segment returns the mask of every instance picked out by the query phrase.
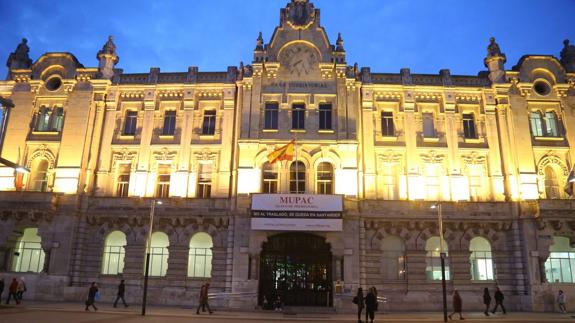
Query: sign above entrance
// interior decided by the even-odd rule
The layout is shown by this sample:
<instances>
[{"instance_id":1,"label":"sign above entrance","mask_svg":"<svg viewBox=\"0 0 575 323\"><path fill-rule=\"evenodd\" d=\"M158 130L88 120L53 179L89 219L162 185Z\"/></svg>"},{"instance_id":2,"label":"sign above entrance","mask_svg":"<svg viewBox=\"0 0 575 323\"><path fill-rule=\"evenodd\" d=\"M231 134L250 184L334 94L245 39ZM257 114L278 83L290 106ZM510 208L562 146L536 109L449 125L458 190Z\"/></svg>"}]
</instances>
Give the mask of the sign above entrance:
<instances>
[{"instance_id":1,"label":"sign above entrance","mask_svg":"<svg viewBox=\"0 0 575 323\"><path fill-rule=\"evenodd\" d=\"M251 221L251 226L252 230L306 231L342 231L342 222L343 200L341 195L322 195L300 194L252 194Z\"/></svg>"}]
</instances>

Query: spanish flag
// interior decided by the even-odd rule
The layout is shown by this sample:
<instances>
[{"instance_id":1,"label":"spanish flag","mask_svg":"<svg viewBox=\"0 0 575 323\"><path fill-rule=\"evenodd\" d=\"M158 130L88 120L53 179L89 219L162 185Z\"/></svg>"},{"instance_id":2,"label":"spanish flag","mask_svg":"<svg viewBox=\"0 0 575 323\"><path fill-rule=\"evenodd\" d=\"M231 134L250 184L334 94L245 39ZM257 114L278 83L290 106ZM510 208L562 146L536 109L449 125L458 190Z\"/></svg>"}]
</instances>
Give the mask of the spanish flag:
<instances>
[{"instance_id":1,"label":"spanish flag","mask_svg":"<svg viewBox=\"0 0 575 323\"><path fill-rule=\"evenodd\" d=\"M274 163L277 161L285 160L289 160L291 161L293 159L294 153L295 139L288 143L288 144L277 149L270 153L267 158L268 158L269 163Z\"/></svg>"}]
</instances>

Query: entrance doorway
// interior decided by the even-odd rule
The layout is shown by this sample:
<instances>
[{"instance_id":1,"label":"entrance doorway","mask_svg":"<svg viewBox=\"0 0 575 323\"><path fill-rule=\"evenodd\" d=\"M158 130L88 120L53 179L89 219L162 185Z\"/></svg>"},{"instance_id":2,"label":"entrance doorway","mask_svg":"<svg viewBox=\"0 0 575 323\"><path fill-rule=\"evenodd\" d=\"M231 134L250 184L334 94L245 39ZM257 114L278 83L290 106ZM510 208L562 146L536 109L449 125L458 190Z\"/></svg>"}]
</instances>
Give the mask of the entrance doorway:
<instances>
[{"instance_id":1,"label":"entrance doorway","mask_svg":"<svg viewBox=\"0 0 575 323\"><path fill-rule=\"evenodd\" d=\"M279 234L269 237L267 241L263 243L260 259L260 269L258 303L263 306L265 297L270 305L279 295L286 306L307 306L332 307L332 259L330 245L321 237L305 233L296 232Z\"/></svg>"}]
</instances>

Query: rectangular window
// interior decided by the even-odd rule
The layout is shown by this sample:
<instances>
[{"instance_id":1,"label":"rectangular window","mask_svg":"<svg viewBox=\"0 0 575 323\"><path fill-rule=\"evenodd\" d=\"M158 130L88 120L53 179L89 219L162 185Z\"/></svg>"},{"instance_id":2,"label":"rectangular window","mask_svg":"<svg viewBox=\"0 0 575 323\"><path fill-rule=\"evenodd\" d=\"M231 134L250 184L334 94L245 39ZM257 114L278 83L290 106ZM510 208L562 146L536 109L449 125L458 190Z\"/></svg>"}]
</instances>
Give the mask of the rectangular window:
<instances>
[{"instance_id":1,"label":"rectangular window","mask_svg":"<svg viewBox=\"0 0 575 323\"><path fill-rule=\"evenodd\" d=\"M172 110L170 111L165 111L164 118L164 123L163 128L162 135L168 136L172 136L175 134L176 118L176 111Z\"/></svg>"},{"instance_id":2,"label":"rectangular window","mask_svg":"<svg viewBox=\"0 0 575 323\"><path fill-rule=\"evenodd\" d=\"M264 117L264 129L275 130L279 129L278 128L278 109L279 111L278 103L274 102L270 102L265 104Z\"/></svg>"},{"instance_id":3,"label":"rectangular window","mask_svg":"<svg viewBox=\"0 0 575 323\"><path fill-rule=\"evenodd\" d=\"M434 123L434 117L433 113L427 112L423 113L422 117L423 121L423 137L426 138L435 138L437 137L435 128Z\"/></svg>"},{"instance_id":4,"label":"rectangular window","mask_svg":"<svg viewBox=\"0 0 575 323\"><path fill-rule=\"evenodd\" d=\"M539 111L533 111L535 112L531 112L530 116L531 130L533 136L536 137L542 137L543 135L543 130L541 114Z\"/></svg>"},{"instance_id":5,"label":"rectangular window","mask_svg":"<svg viewBox=\"0 0 575 323\"><path fill-rule=\"evenodd\" d=\"M55 132L60 132L62 131L64 115L64 110L62 107L58 107L53 109L51 114L50 131Z\"/></svg>"},{"instance_id":6,"label":"rectangular window","mask_svg":"<svg viewBox=\"0 0 575 323\"><path fill-rule=\"evenodd\" d=\"M435 251L429 252L426 258L426 275L428 280L442 280L441 257L439 251ZM450 280L449 257L445 257L445 279Z\"/></svg>"},{"instance_id":7,"label":"rectangular window","mask_svg":"<svg viewBox=\"0 0 575 323\"><path fill-rule=\"evenodd\" d=\"M121 197L127 197L129 192L129 183L130 179L131 165L127 164L129 165L121 165L118 170L117 185L116 196Z\"/></svg>"},{"instance_id":8,"label":"rectangular window","mask_svg":"<svg viewBox=\"0 0 575 323\"><path fill-rule=\"evenodd\" d=\"M12 271L17 272L34 272L38 273L42 271L45 259L45 254L43 250L40 242L20 241L12 254Z\"/></svg>"},{"instance_id":9,"label":"rectangular window","mask_svg":"<svg viewBox=\"0 0 575 323\"><path fill-rule=\"evenodd\" d=\"M102 274L109 275L117 275L123 273L125 256L125 250L124 246L115 246L111 245L109 246L105 246L104 250L102 268Z\"/></svg>"},{"instance_id":10,"label":"rectangular window","mask_svg":"<svg viewBox=\"0 0 575 323\"><path fill-rule=\"evenodd\" d=\"M157 184L156 191L156 197L161 198L168 198L169 196L170 184L170 166L168 165L161 165L158 170Z\"/></svg>"},{"instance_id":11,"label":"rectangular window","mask_svg":"<svg viewBox=\"0 0 575 323\"><path fill-rule=\"evenodd\" d=\"M395 130L393 116L393 112L384 111L382 112L381 113L381 118L382 136L391 137L391 136L395 136Z\"/></svg>"},{"instance_id":12,"label":"rectangular window","mask_svg":"<svg viewBox=\"0 0 575 323\"><path fill-rule=\"evenodd\" d=\"M197 198L210 198L211 196L212 169L212 163L201 163L199 169L198 181Z\"/></svg>"},{"instance_id":13,"label":"rectangular window","mask_svg":"<svg viewBox=\"0 0 575 323\"><path fill-rule=\"evenodd\" d=\"M208 110L204 111L204 116L202 128L202 135L214 135L215 133L216 119L216 111L214 110Z\"/></svg>"},{"instance_id":14,"label":"rectangular window","mask_svg":"<svg viewBox=\"0 0 575 323\"><path fill-rule=\"evenodd\" d=\"M492 253L489 251L473 251L470 258L472 276L472 280L493 280L494 278L493 268Z\"/></svg>"},{"instance_id":15,"label":"rectangular window","mask_svg":"<svg viewBox=\"0 0 575 323\"><path fill-rule=\"evenodd\" d=\"M292 109L292 129L297 130L301 130L305 129L305 104L293 104Z\"/></svg>"},{"instance_id":16,"label":"rectangular window","mask_svg":"<svg viewBox=\"0 0 575 323\"><path fill-rule=\"evenodd\" d=\"M126 135L135 135L136 131L137 121L137 111L127 111L126 113L124 125L124 129L123 134Z\"/></svg>"},{"instance_id":17,"label":"rectangular window","mask_svg":"<svg viewBox=\"0 0 575 323\"><path fill-rule=\"evenodd\" d=\"M274 164L265 163L263 169L263 184L262 182L263 190L262 188L263 193L273 194L278 193L278 175L277 166Z\"/></svg>"},{"instance_id":18,"label":"rectangular window","mask_svg":"<svg viewBox=\"0 0 575 323\"><path fill-rule=\"evenodd\" d=\"M477 138L476 127L474 117L474 115L470 113L468 114L463 114L463 122L464 134L464 138L469 139L475 139Z\"/></svg>"},{"instance_id":19,"label":"rectangular window","mask_svg":"<svg viewBox=\"0 0 575 323\"><path fill-rule=\"evenodd\" d=\"M546 277L548 282L553 283L575 283L575 252L551 252L545 264L545 271Z\"/></svg>"},{"instance_id":20,"label":"rectangular window","mask_svg":"<svg viewBox=\"0 0 575 323\"><path fill-rule=\"evenodd\" d=\"M326 104L320 104L319 107L319 129L322 130L332 130L332 104L328 103L324 103Z\"/></svg>"},{"instance_id":21,"label":"rectangular window","mask_svg":"<svg viewBox=\"0 0 575 323\"><path fill-rule=\"evenodd\" d=\"M547 133L546 131L546 136L551 137L558 137L559 135L557 119L556 115L553 111L549 111L545 113L545 119L546 127Z\"/></svg>"},{"instance_id":22,"label":"rectangular window","mask_svg":"<svg viewBox=\"0 0 575 323\"><path fill-rule=\"evenodd\" d=\"M50 117L50 109L46 107L41 107L38 112L37 116L36 117L35 127L34 131L41 132L45 132L49 131Z\"/></svg>"}]
</instances>

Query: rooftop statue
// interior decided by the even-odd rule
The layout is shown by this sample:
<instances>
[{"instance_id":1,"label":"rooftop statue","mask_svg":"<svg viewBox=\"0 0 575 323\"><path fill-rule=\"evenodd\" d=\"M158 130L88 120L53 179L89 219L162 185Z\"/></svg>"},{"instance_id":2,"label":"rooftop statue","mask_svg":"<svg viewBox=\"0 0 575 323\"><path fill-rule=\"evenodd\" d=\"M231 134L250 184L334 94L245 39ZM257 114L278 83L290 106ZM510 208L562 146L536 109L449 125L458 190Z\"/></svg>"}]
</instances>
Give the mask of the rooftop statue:
<instances>
[{"instance_id":1,"label":"rooftop statue","mask_svg":"<svg viewBox=\"0 0 575 323\"><path fill-rule=\"evenodd\" d=\"M490 40L490 44L488 45L487 52L487 58L494 57L505 57L505 54L502 53L499 46L496 42L494 37L491 37Z\"/></svg>"},{"instance_id":2,"label":"rooftop statue","mask_svg":"<svg viewBox=\"0 0 575 323\"><path fill-rule=\"evenodd\" d=\"M570 43L568 39L567 39L563 41L564 47L561 52L560 55L561 59L560 60L561 63L565 68L568 72L575 72L575 47L574 45L570 45Z\"/></svg>"},{"instance_id":3,"label":"rooftop statue","mask_svg":"<svg viewBox=\"0 0 575 323\"><path fill-rule=\"evenodd\" d=\"M107 41L102 48L98 53L98 56L102 54L116 55L116 46L113 41L113 37L111 36L109 36Z\"/></svg>"},{"instance_id":4,"label":"rooftop statue","mask_svg":"<svg viewBox=\"0 0 575 323\"><path fill-rule=\"evenodd\" d=\"M15 51L9 55L7 62L7 67L10 69L29 69L32 65L32 61L29 56L29 47L27 44L27 39L23 38L21 42L17 47Z\"/></svg>"}]
</instances>

